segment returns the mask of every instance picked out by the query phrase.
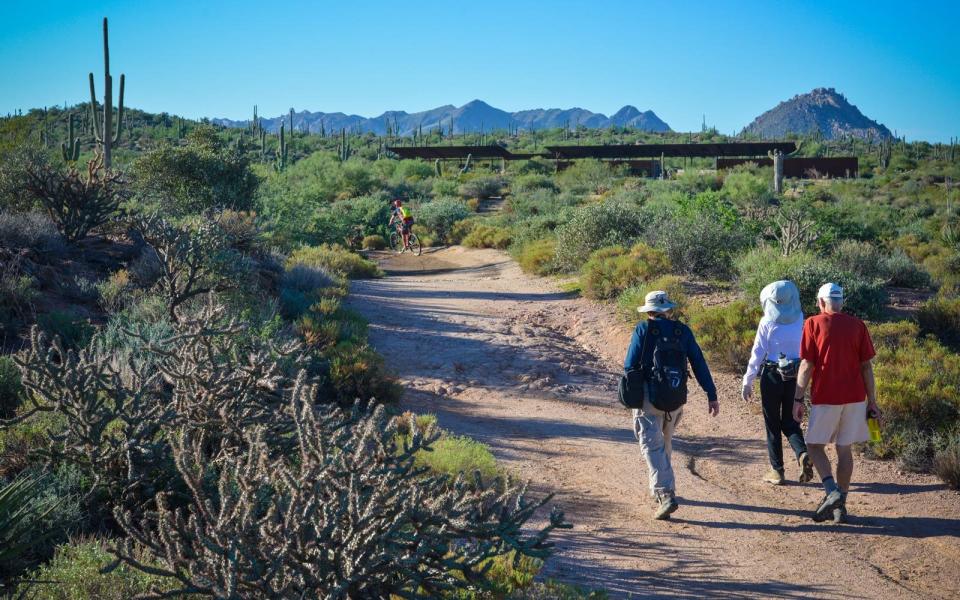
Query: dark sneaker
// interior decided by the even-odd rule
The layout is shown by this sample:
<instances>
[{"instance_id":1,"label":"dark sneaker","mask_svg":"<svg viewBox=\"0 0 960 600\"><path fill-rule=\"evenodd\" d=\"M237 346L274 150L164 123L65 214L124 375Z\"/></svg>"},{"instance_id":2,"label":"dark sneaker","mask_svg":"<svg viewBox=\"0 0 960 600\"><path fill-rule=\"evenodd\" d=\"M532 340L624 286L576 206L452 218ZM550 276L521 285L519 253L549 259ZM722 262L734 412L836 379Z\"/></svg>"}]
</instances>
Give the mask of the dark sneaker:
<instances>
[{"instance_id":1,"label":"dark sneaker","mask_svg":"<svg viewBox=\"0 0 960 600\"><path fill-rule=\"evenodd\" d=\"M803 452L798 458L798 463L801 468L802 472L799 478L799 483L806 483L812 481L814 474L812 461L807 452Z\"/></svg>"},{"instance_id":2,"label":"dark sneaker","mask_svg":"<svg viewBox=\"0 0 960 600\"><path fill-rule=\"evenodd\" d=\"M843 498L841 493L839 490L835 490L826 495L816 510L814 514L813 519L818 522L824 521L832 516L834 509L842 505Z\"/></svg>"},{"instance_id":3,"label":"dark sneaker","mask_svg":"<svg viewBox=\"0 0 960 600\"><path fill-rule=\"evenodd\" d=\"M679 506L673 494L658 494L659 506L655 512L653 518L656 520L668 520L671 514L676 511Z\"/></svg>"}]
</instances>

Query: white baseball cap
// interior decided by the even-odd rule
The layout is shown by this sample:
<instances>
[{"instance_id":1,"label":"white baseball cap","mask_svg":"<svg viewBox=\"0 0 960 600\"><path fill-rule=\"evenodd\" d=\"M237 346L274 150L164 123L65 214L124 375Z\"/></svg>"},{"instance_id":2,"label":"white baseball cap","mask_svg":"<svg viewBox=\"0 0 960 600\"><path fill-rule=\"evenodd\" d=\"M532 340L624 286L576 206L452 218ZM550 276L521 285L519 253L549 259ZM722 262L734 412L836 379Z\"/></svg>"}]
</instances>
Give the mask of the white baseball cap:
<instances>
[{"instance_id":1,"label":"white baseball cap","mask_svg":"<svg viewBox=\"0 0 960 600\"><path fill-rule=\"evenodd\" d=\"M819 288L817 295L817 299L843 299L843 289L837 283L826 283Z\"/></svg>"}]
</instances>

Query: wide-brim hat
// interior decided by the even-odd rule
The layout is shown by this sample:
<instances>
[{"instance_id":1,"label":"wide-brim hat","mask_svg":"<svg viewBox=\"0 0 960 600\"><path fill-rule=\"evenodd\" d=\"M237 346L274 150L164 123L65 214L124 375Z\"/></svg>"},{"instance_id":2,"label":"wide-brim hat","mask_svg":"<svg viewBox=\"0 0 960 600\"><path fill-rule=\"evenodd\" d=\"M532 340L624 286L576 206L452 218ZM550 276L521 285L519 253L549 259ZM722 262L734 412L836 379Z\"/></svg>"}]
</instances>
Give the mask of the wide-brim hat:
<instances>
[{"instance_id":1,"label":"wide-brim hat","mask_svg":"<svg viewBox=\"0 0 960 600\"><path fill-rule=\"evenodd\" d=\"M645 296L645 303L637 309L639 313L658 312L665 312L676 307L676 304L670 301L666 291L657 290L649 293Z\"/></svg>"},{"instance_id":2,"label":"wide-brim hat","mask_svg":"<svg viewBox=\"0 0 960 600\"><path fill-rule=\"evenodd\" d=\"M765 318L781 324L790 324L802 318L803 314L798 289L793 282L786 280L771 282L761 291L760 298Z\"/></svg>"}]
</instances>

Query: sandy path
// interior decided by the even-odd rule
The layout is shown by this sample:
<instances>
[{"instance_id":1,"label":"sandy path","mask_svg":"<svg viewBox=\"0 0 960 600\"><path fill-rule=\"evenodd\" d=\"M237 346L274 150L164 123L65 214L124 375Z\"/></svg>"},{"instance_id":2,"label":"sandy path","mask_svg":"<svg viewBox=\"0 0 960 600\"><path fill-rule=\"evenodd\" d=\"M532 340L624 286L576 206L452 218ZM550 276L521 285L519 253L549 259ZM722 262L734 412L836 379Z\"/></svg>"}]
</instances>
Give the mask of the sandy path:
<instances>
[{"instance_id":1,"label":"sandy path","mask_svg":"<svg viewBox=\"0 0 960 600\"><path fill-rule=\"evenodd\" d=\"M606 308L562 293L548 280L525 276L504 253L455 247L414 256L382 257L388 278L354 282L350 302L371 321L371 340L408 389L403 404L414 411L435 413L444 428L484 441L509 468L531 481L537 491L552 491L574 528L557 535L558 550L545 567L545 575L625 597L946 598L960 596L960 497L929 477L898 473L892 464L859 460L849 504L851 523L839 526L813 523L807 515L822 493L818 486L796 484L775 488L758 481L767 466L758 407L739 400L737 376L715 373L722 405L720 418L707 417L705 398L698 388L692 395L680 425L673 458L681 506L671 522L651 521L652 502L646 496L646 475L627 412L616 403L614 384L631 331ZM788 479L798 474L788 466Z\"/></svg>"}]
</instances>

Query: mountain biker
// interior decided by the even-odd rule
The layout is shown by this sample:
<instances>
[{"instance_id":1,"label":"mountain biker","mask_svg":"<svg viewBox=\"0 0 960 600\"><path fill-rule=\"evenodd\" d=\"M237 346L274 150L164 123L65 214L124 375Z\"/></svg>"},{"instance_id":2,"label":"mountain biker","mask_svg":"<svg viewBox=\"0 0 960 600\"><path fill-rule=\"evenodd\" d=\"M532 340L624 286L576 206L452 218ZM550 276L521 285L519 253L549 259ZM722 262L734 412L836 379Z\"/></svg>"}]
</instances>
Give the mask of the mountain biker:
<instances>
[{"instance_id":1,"label":"mountain biker","mask_svg":"<svg viewBox=\"0 0 960 600\"><path fill-rule=\"evenodd\" d=\"M687 363L691 366L697 381L707 395L709 415L716 416L720 410L716 388L702 352L691 330L685 325L671 318L671 313L676 306L665 291L653 291L646 295L644 305L636 309L647 316L635 328L624 362L625 372L641 368L648 374L642 409L633 409L634 430L648 467L650 492L659 505L653 516L658 520L668 519L679 506L675 497L675 480L671 462L672 436L683 412L683 404L686 400L686 381ZM677 393L671 394L669 387L673 379Z\"/></svg>"},{"instance_id":2,"label":"mountain biker","mask_svg":"<svg viewBox=\"0 0 960 600\"><path fill-rule=\"evenodd\" d=\"M395 223L401 226L401 232L403 244L405 250L409 245L409 237L412 225L414 221L412 214L407 208L403 206L402 199L397 198L392 201L391 216L388 225L393 226Z\"/></svg>"}]
</instances>

